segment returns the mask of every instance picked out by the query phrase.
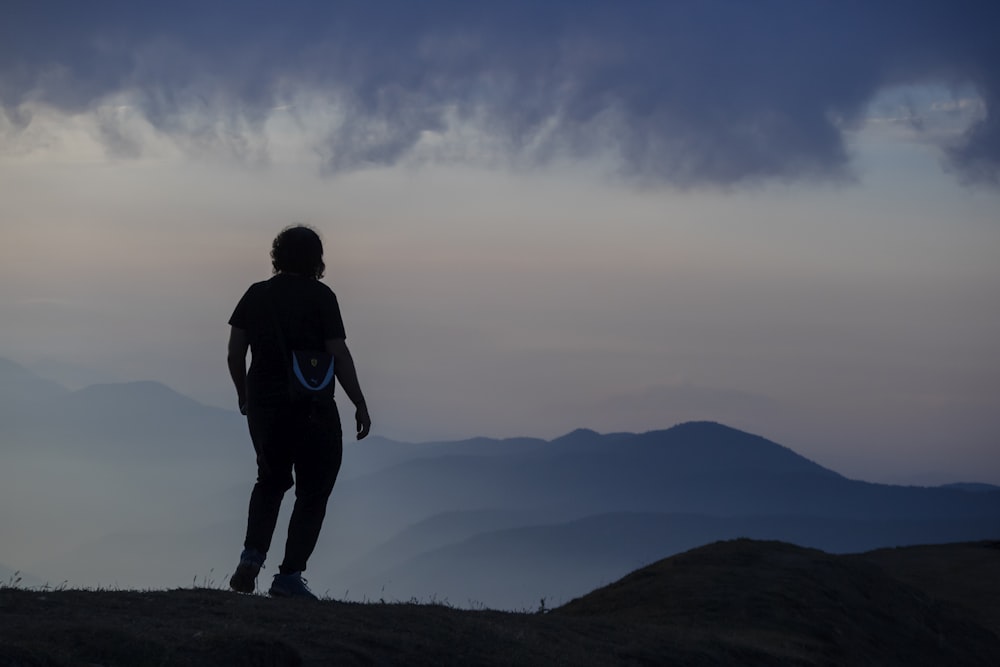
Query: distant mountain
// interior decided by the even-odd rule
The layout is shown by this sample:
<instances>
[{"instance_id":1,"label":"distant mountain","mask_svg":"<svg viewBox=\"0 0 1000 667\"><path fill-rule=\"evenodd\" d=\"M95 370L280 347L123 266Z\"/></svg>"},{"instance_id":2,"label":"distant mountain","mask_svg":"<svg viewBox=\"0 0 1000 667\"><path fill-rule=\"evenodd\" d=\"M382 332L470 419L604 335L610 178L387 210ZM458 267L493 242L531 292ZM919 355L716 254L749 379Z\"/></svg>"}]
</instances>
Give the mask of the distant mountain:
<instances>
[{"instance_id":1,"label":"distant mountain","mask_svg":"<svg viewBox=\"0 0 1000 667\"><path fill-rule=\"evenodd\" d=\"M94 369L65 362L50 358L41 360L31 364L28 368L34 374L42 378L53 381L71 390L81 389L91 385L112 383L119 381L110 375Z\"/></svg>"},{"instance_id":2,"label":"distant mountain","mask_svg":"<svg viewBox=\"0 0 1000 667\"><path fill-rule=\"evenodd\" d=\"M247 439L245 421L237 413L203 405L157 382L137 382L95 385L72 391L41 378L13 362L0 360L0 442L7 451L28 448L34 451L61 451L87 457L116 456L128 459L173 458L186 455L197 459L231 455L240 442Z\"/></svg>"},{"instance_id":3,"label":"distant mountain","mask_svg":"<svg viewBox=\"0 0 1000 667\"><path fill-rule=\"evenodd\" d=\"M22 366L4 358L0 358L0 395L8 400L15 399L45 398L53 395L66 394L68 390L55 382L44 379L31 372Z\"/></svg>"},{"instance_id":4,"label":"distant mountain","mask_svg":"<svg viewBox=\"0 0 1000 667\"><path fill-rule=\"evenodd\" d=\"M394 599L448 597L455 605L477 600L487 605L520 608L542 594L559 598L574 595L653 559L716 540L743 537L783 540L840 553L890 546L1000 537L1000 493L987 490L975 493L959 488L903 487L852 481L768 440L714 423L686 423L661 432L604 435L580 430L546 443L527 439L514 441L504 456L505 441L478 440L422 446L418 457L339 484L332 502L330 531L322 536L320 549L343 553L343 542L356 546L380 532L388 537L379 545L338 570L331 567L321 575L341 583L359 596L390 596Z\"/></svg>"},{"instance_id":5,"label":"distant mountain","mask_svg":"<svg viewBox=\"0 0 1000 667\"><path fill-rule=\"evenodd\" d=\"M1000 491L1000 486L990 484L978 483L952 483L943 485L939 488L959 490L974 493L990 493Z\"/></svg>"},{"instance_id":6,"label":"distant mountain","mask_svg":"<svg viewBox=\"0 0 1000 667\"><path fill-rule=\"evenodd\" d=\"M450 511L436 515L408 527L336 572L333 579L359 590L371 590L375 582L382 584L391 576L386 574L399 568L408 568L411 561L427 553L437 552L447 545L455 545L477 536L536 524L545 519L537 513L513 510ZM422 594L433 594L438 590L422 587ZM443 557L450 563L455 561ZM418 595L412 591L408 595Z\"/></svg>"},{"instance_id":7,"label":"distant mountain","mask_svg":"<svg viewBox=\"0 0 1000 667\"><path fill-rule=\"evenodd\" d=\"M0 358L0 434L17 430L16 426L26 411L34 411L44 405L51 405L70 391L54 382L40 378L16 363Z\"/></svg>"},{"instance_id":8,"label":"distant mountain","mask_svg":"<svg viewBox=\"0 0 1000 667\"><path fill-rule=\"evenodd\" d=\"M337 491L339 502L350 504L376 524L402 527L441 512L484 509L559 511L578 516L611 512L678 512L714 515L789 515L873 519L917 519L1000 515L1000 493L972 494L955 489L888 486L849 480L763 438L711 423L691 423L639 435L625 434L604 437L589 433L542 443L517 444L508 456L478 456L476 446L448 449L440 456L425 455L344 483ZM487 450L503 446L489 442Z\"/></svg>"},{"instance_id":9,"label":"distant mountain","mask_svg":"<svg viewBox=\"0 0 1000 667\"><path fill-rule=\"evenodd\" d=\"M94 385L68 394L54 405L54 413L49 416L46 430L56 434L83 433L93 438L100 438L110 444L127 441L131 450L137 448L146 452L156 449L153 445L165 446L177 452L196 449L199 454L208 454L202 444L214 442L230 442L246 438L245 420L236 412L207 406L182 395L162 384L154 382L131 382L116 384Z\"/></svg>"},{"instance_id":10,"label":"distant mountain","mask_svg":"<svg viewBox=\"0 0 1000 667\"><path fill-rule=\"evenodd\" d=\"M400 443L373 436L359 443L346 433L344 463L308 575L323 590L350 590L353 598L448 596L453 603L519 607L534 604L539 596L571 597L654 559L714 540L744 536L792 541L837 552L937 541L1000 538L1000 489L967 484L933 488L870 484L845 478L770 440L711 422L694 422L640 434L577 430L550 441L535 438L473 439L452 442ZM167 577L229 571L238 555L255 465L245 419L233 411L208 407L155 382L99 384L71 392L14 364L0 360L0 504L6 511L4 539L21 544L47 543L29 562L58 582L72 572L75 585L97 585L116 573L152 583L157 571ZM278 563L293 492L288 494L267 566Z\"/></svg>"},{"instance_id":11,"label":"distant mountain","mask_svg":"<svg viewBox=\"0 0 1000 667\"><path fill-rule=\"evenodd\" d=\"M547 597L549 605L561 603L660 558L715 541L744 537L762 540L779 540L839 553L867 551L878 547L926 542L954 542L976 539L997 529L995 519L862 520L815 517L719 517L683 514L616 513L592 516L570 522L472 531L463 540L456 530L445 545L433 550L425 543L425 551L385 569L391 555L415 551L407 541L426 537L431 531L415 526L360 561L363 565L341 572L334 578L353 591L378 591L386 599L446 599L459 606L476 600L504 609L523 609L537 604L539 597ZM436 520L439 526L447 520L454 526L456 517L450 515ZM471 513L467 520L481 519L483 513Z\"/></svg>"}]
</instances>

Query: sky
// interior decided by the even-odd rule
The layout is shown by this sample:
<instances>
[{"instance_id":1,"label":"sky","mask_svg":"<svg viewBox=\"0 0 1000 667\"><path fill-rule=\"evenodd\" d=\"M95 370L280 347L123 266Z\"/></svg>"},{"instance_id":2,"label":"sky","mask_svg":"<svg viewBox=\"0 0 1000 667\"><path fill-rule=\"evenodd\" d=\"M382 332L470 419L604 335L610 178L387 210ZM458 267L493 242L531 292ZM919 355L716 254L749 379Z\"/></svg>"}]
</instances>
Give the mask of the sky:
<instances>
[{"instance_id":1,"label":"sky","mask_svg":"<svg viewBox=\"0 0 1000 667\"><path fill-rule=\"evenodd\" d=\"M455 2L10 2L0 13L0 355L74 387L105 381L156 380L212 406L235 407L224 358L229 315L248 284L270 276L269 242L288 223L314 225L326 242L327 282L336 291L378 435L411 441L484 435L554 437L582 426L602 432L651 430L704 418L763 435L852 478L908 483L1000 480L1000 187L1000 11L993 2Z\"/></svg>"}]
</instances>

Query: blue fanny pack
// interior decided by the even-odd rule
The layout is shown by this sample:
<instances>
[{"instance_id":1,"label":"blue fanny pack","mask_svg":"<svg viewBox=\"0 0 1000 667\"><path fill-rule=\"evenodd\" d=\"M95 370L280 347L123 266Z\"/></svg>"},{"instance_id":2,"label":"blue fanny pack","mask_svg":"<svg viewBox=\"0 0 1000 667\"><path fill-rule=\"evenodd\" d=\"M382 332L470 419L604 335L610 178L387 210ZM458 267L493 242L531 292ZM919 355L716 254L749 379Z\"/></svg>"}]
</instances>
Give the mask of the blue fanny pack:
<instances>
[{"instance_id":1,"label":"blue fanny pack","mask_svg":"<svg viewBox=\"0 0 1000 667\"><path fill-rule=\"evenodd\" d=\"M310 351L292 350L291 355L291 382L293 395L310 396L322 395L326 393L332 394L334 373L334 359L332 355L324 351Z\"/></svg>"}]
</instances>

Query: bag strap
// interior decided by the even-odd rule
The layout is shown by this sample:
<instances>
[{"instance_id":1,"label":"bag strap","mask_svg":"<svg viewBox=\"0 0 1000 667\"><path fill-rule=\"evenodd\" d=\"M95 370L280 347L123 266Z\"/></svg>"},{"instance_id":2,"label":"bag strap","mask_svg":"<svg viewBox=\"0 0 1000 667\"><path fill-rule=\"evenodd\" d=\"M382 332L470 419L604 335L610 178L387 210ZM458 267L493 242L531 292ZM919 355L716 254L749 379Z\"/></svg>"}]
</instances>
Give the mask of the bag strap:
<instances>
[{"instance_id":1,"label":"bag strap","mask_svg":"<svg viewBox=\"0 0 1000 667\"><path fill-rule=\"evenodd\" d=\"M277 333L277 338L283 357L287 360L291 356L284 335L275 307L273 293L270 289L272 284L270 279L265 284L265 297L274 327Z\"/></svg>"}]
</instances>

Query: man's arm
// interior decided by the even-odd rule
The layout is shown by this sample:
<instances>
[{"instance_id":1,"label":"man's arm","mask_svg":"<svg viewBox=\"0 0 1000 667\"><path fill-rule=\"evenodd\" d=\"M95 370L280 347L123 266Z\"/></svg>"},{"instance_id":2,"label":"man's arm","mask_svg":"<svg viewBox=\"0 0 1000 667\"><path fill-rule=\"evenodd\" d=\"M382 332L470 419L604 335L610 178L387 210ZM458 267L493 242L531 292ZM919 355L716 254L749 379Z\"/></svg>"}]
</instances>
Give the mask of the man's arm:
<instances>
[{"instance_id":1,"label":"man's arm","mask_svg":"<svg viewBox=\"0 0 1000 667\"><path fill-rule=\"evenodd\" d=\"M230 374L237 393L240 412L245 415L247 402L246 382L247 378L246 369L246 357L249 346L249 339L245 330L235 327L231 327L228 349L227 361Z\"/></svg>"},{"instance_id":2,"label":"man's arm","mask_svg":"<svg viewBox=\"0 0 1000 667\"><path fill-rule=\"evenodd\" d=\"M325 341L326 351L333 355L335 374L345 392L356 407L356 415L357 439L360 440L367 436L371 427L371 421L363 394L358 380L353 358L343 338L329 339Z\"/></svg>"}]
</instances>

